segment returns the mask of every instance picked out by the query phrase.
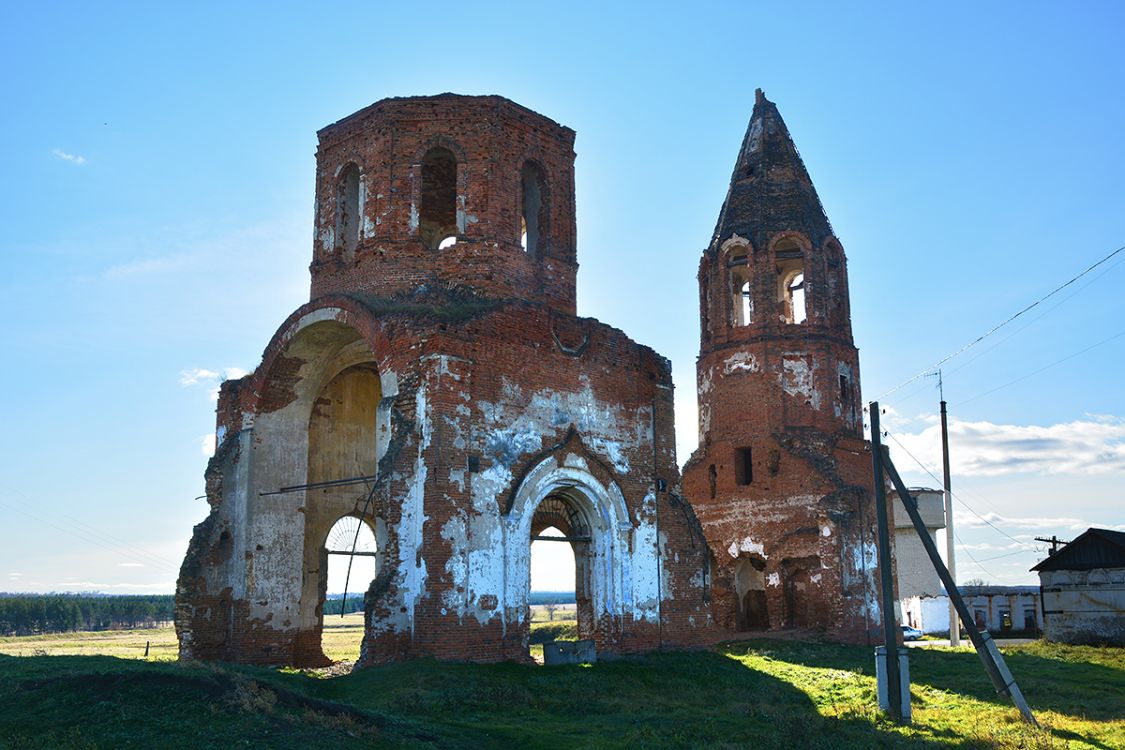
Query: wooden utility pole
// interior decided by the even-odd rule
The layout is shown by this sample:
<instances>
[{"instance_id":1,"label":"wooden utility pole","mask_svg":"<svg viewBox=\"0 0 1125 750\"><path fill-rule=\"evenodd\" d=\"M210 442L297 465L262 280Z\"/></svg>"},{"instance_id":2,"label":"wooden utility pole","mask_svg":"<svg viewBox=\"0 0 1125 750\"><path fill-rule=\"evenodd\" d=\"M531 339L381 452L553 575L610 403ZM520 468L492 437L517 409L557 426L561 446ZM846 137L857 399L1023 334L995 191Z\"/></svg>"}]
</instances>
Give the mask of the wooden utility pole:
<instances>
[{"instance_id":1,"label":"wooden utility pole","mask_svg":"<svg viewBox=\"0 0 1125 750\"><path fill-rule=\"evenodd\" d=\"M878 532L878 558L881 586L881 608L886 654L887 693L889 714L894 722L903 722L901 677L899 659L899 628L896 621L894 583L890 550L890 533L883 462L883 448L881 441L880 415L877 402L872 402L870 412L876 512Z\"/></svg>"},{"instance_id":2,"label":"wooden utility pole","mask_svg":"<svg viewBox=\"0 0 1125 750\"><path fill-rule=\"evenodd\" d=\"M1054 535L1050 538L1045 538L1035 537L1033 540L1051 544L1051 549L1049 554L1053 555L1057 552L1060 545L1064 546L1071 542L1059 539Z\"/></svg>"},{"instance_id":3,"label":"wooden utility pole","mask_svg":"<svg viewBox=\"0 0 1125 750\"><path fill-rule=\"evenodd\" d=\"M940 370L939 373L939 383L942 445L944 497L945 504L946 528L947 565L951 579L956 583L955 544L953 514L947 418L947 405L941 390ZM956 647L960 645L960 630L957 610L950 594L949 615L949 629L950 645Z\"/></svg>"},{"instance_id":4,"label":"wooden utility pole","mask_svg":"<svg viewBox=\"0 0 1125 750\"><path fill-rule=\"evenodd\" d=\"M891 482L911 520L936 571L956 607L962 623L998 693L1011 699L1027 723L1038 724L989 632L978 630L973 620L972 614L960 594L932 539L918 510L916 502L898 473L889 455L884 455L878 418L879 402L871 402L869 409L872 417L872 448L875 471L877 504L882 507L881 500L885 499L884 472ZM884 507L880 521L885 520L886 512ZM880 543L884 526L880 522ZM883 564L882 549L879 564ZM888 668L888 676L895 673Z\"/></svg>"}]
</instances>

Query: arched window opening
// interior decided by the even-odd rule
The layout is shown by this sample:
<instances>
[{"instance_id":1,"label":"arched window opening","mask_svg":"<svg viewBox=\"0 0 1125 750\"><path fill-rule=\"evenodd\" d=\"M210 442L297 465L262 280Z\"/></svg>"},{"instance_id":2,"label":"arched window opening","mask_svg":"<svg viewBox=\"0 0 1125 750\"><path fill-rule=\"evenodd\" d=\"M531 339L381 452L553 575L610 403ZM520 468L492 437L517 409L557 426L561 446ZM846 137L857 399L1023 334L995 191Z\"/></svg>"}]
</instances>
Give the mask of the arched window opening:
<instances>
[{"instance_id":1,"label":"arched window opening","mask_svg":"<svg viewBox=\"0 0 1125 750\"><path fill-rule=\"evenodd\" d=\"M358 166L354 163L349 163L342 171L337 185L335 238L337 250L342 251L345 256L353 255L358 244L361 226L360 173Z\"/></svg>"},{"instance_id":2,"label":"arched window opening","mask_svg":"<svg viewBox=\"0 0 1125 750\"><path fill-rule=\"evenodd\" d=\"M806 309L806 294L803 252L800 245L794 240L788 238L779 242L775 250L777 264L779 317L783 323L798 324L805 322L807 316Z\"/></svg>"},{"instance_id":3,"label":"arched window opening","mask_svg":"<svg viewBox=\"0 0 1125 750\"><path fill-rule=\"evenodd\" d=\"M369 524L357 517L349 515L341 518L330 529L325 544L327 559L327 586L323 605L324 627L322 631L322 650L331 661L349 661L357 659L364 631L364 595L377 573L377 549L375 532Z\"/></svg>"},{"instance_id":4,"label":"arched window opening","mask_svg":"<svg viewBox=\"0 0 1125 750\"><path fill-rule=\"evenodd\" d=\"M731 324L736 327L750 325L753 321L753 307L752 288L749 269L748 258L745 252L737 252L728 259L727 265L730 270L731 292Z\"/></svg>"},{"instance_id":5,"label":"arched window opening","mask_svg":"<svg viewBox=\"0 0 1125 750\"><path fill-rule=\"evenodd\" d=\"M521 245L525 251L535 255L540 253L545 236L546 208L543 171L535 162L527 161L521 171L521 216L520 225Z\"/></svg>"},{"instance_id":6,"label":"arched window opening","mask_svg":"<svg viewBox=\"0 0 1125 750\"><path fill-rule=\"evenodd\" d=\"M532 601L539 594L545 597L547 592L554 594L555 606L549 611L546 605L531 604L531 629L530 644L535 646L551 640L593 639L595 625L593 607L591 579L594 573L591 528L582 511L570 498L562 495L550 495L539 504L532 519L530 541L531 545L530 586ZM556 601L562 597L573 603L565 604ZM546 620L550 625L541 624Z\"/></svg>"},{"instance_id":7,"label":"arched window opening","mask_svg":"<svg viewBox=\"0 0 1125 750\"><path fill-rule=\"evenodd\" d=\"M304 491L303 513L305 528L304 575L299 616L302 628L311 632L310 648L319 643L322 654L308 661L350 661L358 658L364 620L361 614L346 614L341 620L341 607L347 594L345 612L362 611L364 595L376 574L378 565L377 533L370 524L356 516L357 509L364 507L369 485L363 481L344 481L376 475L378 444L377 414L383 394L381 380L374 362L364 362L346 367L325 382L312 402L308 423L307 484L316 485Z\"/></svg>"},{"instance_id":8,"label":"arched window opening","mask_svg":"<svg viewBox=\"0 0 1125 750\"><path fill-rule=\"evenodd\" d=\"M456 204L457 198L457 162L452 152L444 148L436 147L429 150L422 159L419 222L419 232L424 245L430 249L440 249L455 244L458 233Z\"/></svg>"},{"instance_id":9,"label":"arched window opening","mask_svg":"<svg viewBox=\"0 0 1125 750\"><path fill-rule=\"evenodd\" d=\"M766 595L765 561L756 556L742 557L736 564L734 570L734 586L737 599L736 625L739 631L763 630L770 628Z\"/></svg>"}]
</instances>

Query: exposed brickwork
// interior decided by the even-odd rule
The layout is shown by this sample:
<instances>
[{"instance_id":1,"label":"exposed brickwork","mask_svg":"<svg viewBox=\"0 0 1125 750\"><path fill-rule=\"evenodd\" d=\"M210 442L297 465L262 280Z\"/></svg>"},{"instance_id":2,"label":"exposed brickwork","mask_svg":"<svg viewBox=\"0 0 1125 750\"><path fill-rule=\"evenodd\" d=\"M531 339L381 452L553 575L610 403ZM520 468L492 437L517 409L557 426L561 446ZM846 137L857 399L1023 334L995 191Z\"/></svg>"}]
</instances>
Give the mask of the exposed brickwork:
<instances>
[{"instance_id":1,"label":"exposed brickwork","mask_svg":"<svg viewBox=\"0 0 1125 750\"><path fill-rule=\"evenodd\" d=\"M415 291L418 287L471 287L483 295L499 297L533 297L571 315L575 312L576 240L574 197L574 131L499 96L474 97L446 95L383 100L319 131L315 254L312 265L312 298L334 292L368 292L384 298ZM422 209L422 161L429 149L445 148L456 158L456 244L446 249L427 249L419 227ZM340 171L350 162L359 166L364 197L359 241L354 253L342 247L336 234ZM521 248L521 170L528 161L541 167L543 179L543 230L539 248Z\"/></svg>"},{"instance_id":2,"label":"exposed brickwork","mask_svg":"<svg viewBox=\"0 0 1125 750\"><path fill-rule=\"evenodd\" d=\"M382 101L320 132L312 299L280 326L255 373L222 387L218 412L219 450L207 473L211 514L196 530L178 586L177 627L185 657L269 663L319 664L328 529L341 515L363 515L379 539L378 572L367 593L363 665L424 656L475 661L527 660L530 535L544 525L535 512L548 499L572 514L578 568L579 629L604 653L693 645L714 637L707 580L710 555L692 508L679 496L670 362L608 325L574 315L573 132L502 98L442 96ZM452 195L432 188L449 174L447 156L425 160L435 145L456 157L456 244L443 250L428 247L451 226L449 212L418 217L419 208ZM361 485L262 495L334 475L376 474L370 493ZM521 218L540 239L525 251L520 244ZM353 163L359 166L359 183L347 176ZM540 180L529 193L527 174Z\"/></svg>"},{"instance_id":3,"label":"exposed brickwork","mask_svg":"<svg viewBox=\"0 0 1125 750\"><path fill-rule=\"evenodd\" d=\"M575 315L574 132L500 97L444 96L383 100L320 131L311 300L282 323L254 373L223 385L218 406L218 450L206 474L210 515L196 529L178 581L176 624L184 657L266 663L320 664L329 529L343 515L362 517L377 540L377 573L367 592L361 665L425 656L472 661L527 660L530 537L552 524L571 537L576 559L579 634L611 653L692 646L749 628L811 628L847 640L871 640L878 621L870 447L862 438L857 351L851 341L845 257L775 106L760 95L715 234L700 264L702 337L698 371L701 445L679 478L676 459L670 362L608 325ZM277 491L311 482L358 476L375 478L346 485Z\"/></svg>"},{"instance_id":4,"label":"exposed brickwork","mask_svg":"<svg viewBox=\"0 0 1125 750\"><path fill-rule=\"evenodd\" d=\"M701 445L684 468L684 492L697 511L714 555L715 616L720 625L729 629L811 628L844 640L871 641L878 623L875 517L869 444L862 439L858 354L851 337L845 258L776 106L759 94L714 236L700 263L701 349L697 365ZM799 292L788 291L787 278Z\"/></svg>"}]
</instances>

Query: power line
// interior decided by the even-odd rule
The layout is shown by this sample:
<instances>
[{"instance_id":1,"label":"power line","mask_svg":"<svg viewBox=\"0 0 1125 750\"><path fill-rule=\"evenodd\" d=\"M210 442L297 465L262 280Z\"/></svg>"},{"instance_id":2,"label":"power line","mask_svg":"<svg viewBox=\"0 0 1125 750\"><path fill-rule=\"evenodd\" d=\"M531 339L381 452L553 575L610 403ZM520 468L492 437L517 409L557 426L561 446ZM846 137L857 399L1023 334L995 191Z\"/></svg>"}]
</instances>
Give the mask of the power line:
<instances>
[{"instance_id":1,"label":"power line","mask_svg":"<svg viewBox=\"0 0 1125 750\"><path fill-rule=\"evenodd\" d=\"M1035 375L1087 352L1102 345L1125 335L1125 329L1115 334L1087 347L1041 367L1013 380L955 404L954 406L961 406L1023 381Z\"/></svg>"},{"instance_id":2,"label":"power line","mask_svg":"<svg viewBox=\"0 0 1125 750\"><path fill-rule=\"evenodd\" d=\"M1084 270L1080 273L1027 306L957 350L943 358L933 365L921 371L884 393L876 400L881 401L888 396L940 367L944 363L958 356L990 336L1002 328L1036 307L1059 292L1071 285L1096 268L1125 250L1125 245L1123 245Z\"/></svg>"},{"instance_id":3,"label":"power line","mask_svg":"<svg viewBox=\"0 0 1125 750\"><path fill-rule=\"evenodd\" d=\"M972 513L984 523L1002 535L1021 545L1034 549L1035 547L1014 537L1001 529L979 513L965 502L956 492L951 492L952 496L963 506ZM896 443L920 467L939 484L945 484L930 469L909 451L894 435L884 431L884 434Z\"/></svg>"},{"instance_id":4,"label":"power line","mask_svg":"<svg viewBox=\"0 0 1125 750\"><path fill-rule=\"evenodd\" d=\"M167 559L123 542L116 541L111 537L92 528L88 529L74 523L68 524L60 518L58 523L41 517L24 508L0 500L0 505L30 518L41 524L71 535L89 543L141 564L169 572L178 573L178 565Z\"/></svg>"}]
</instances>

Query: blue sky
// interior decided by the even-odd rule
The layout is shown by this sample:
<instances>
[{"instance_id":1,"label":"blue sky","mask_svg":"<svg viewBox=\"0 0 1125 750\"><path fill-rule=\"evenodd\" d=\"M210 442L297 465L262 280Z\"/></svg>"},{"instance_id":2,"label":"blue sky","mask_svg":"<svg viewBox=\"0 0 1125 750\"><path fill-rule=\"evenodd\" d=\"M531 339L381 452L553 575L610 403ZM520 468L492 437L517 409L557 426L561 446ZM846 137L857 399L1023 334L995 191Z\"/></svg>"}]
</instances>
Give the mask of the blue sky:
<instances>
[{"instance_id":1,"label":"blue sky","mask_svg":"<svg viewBox=\"0 0 1125 750\"><path fill-rule=\"evenodd\" d=\"M875 398L974 338L1125 243L1125 49L1119 41L1125 10L1121 3L764 4L631 4L217 4L39 4L8 7L0 32L4 106L0 110L0 217L4 425L0 447L0 590L170 591L192 526L205 517L202 476L218 378L253 369L276 326L308 296L315 130L385 96L437 93L502 94L576 129L580 313L607 321L674 360L681 462L695 444L694 361L698 348L697 261L713 229L758 86L778 103L846 250L865 398ZM960 577L1022 584L1037 557L1030 536L1072 536L1089 524L1121 527L1125 468L1125 340L1124 253L943 368L954 425L955 492L1008 537L959 506L962 557ZM933 381L919 381L888 396L886 425L913 454L936 469ZM914 466L909 483L935 484ZM892 442L904 471L914 463Z\"/></svg>"}]
</instances>

